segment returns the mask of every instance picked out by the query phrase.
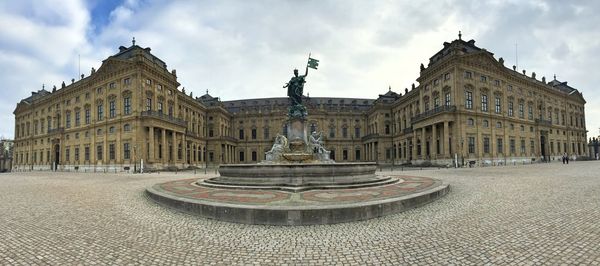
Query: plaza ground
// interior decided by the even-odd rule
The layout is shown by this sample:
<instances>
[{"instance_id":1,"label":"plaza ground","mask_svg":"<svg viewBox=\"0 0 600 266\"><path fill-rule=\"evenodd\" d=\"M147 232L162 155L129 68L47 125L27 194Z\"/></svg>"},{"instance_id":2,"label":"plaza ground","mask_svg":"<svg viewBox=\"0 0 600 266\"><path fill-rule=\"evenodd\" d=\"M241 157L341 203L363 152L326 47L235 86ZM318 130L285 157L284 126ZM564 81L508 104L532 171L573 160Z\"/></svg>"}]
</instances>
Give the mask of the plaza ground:
<instances>
[{"instance_id":1,"label":"plaza ground","mask_svg":"<svg viewBox=\"0 0 600 266\"><path fill-rule=\"evenodd\" d=\"M600 161L585 162L572 162L568 165L557 163L498 167L377 172L383 174L425 176L440 179L450 184L452 192L437 201L406 212L361 222L328 225L289 227L235 224L206 219L172 210L156 204L145 196L144 189L156 183L185 178L206 177L192 172L139 174L69 173L37 172L0 174L0 265L59 264L134 264L153 265L176 264L275 264L352 264L356 265L443 264L469 265L492 264L500 265L573 264L600 265Z\"/></svg>"}]
</instances>

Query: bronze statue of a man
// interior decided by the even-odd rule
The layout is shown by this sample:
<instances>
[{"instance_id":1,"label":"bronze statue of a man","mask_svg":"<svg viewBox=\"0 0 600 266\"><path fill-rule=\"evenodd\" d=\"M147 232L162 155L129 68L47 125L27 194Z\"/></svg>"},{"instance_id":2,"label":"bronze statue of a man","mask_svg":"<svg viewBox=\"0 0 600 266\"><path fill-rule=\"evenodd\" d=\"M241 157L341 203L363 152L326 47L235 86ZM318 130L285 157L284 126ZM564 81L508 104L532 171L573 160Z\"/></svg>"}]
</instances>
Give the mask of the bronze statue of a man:
<instances>
[{"instance_id":1,"label":"bronze statue of a man","mask_svg":"<svg viewBox=\"0 0 600 266\"><path fill-rule=\"evenodd\" d=\"M305 75L298 75L298 71L296 68L294 71L294 77L291 78L289 82L284 85L283 88L288 88L287 92L287 96L292 100L292 105L298 105L302 104L302 99L304 83L306 83L305 79L308 73L308 67L307 65Z\"/></svg>"}]
</instances>

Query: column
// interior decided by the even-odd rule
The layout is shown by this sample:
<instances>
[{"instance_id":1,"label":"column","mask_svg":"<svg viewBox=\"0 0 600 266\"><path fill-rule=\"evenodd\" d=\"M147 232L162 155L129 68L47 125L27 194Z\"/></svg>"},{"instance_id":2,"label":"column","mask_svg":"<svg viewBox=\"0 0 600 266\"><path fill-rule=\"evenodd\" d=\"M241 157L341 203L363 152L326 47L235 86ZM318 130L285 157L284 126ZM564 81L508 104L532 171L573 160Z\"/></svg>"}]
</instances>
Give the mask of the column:
<instances>
[{"instance_id":1,"label":"column","mask_svg":"<svg viewBox=\"0 0 600 266\"><path fill-rule=\"evenodd\" d=\"M412 149L411 151L410 151L412 155L412 159L415 160L416 160L417 156L417 129L415 128L413 132L413 137L412 144L413 142Z\"/></svg>"},{"instance_id":2,"label":"column","mask_svg":"<svg viewBox=\"0 0 600 266\"><path fill-rule=\"evenodd\" d=\"M150 126L149 129L149 158L146 159L149 161L155 162L154 161L155 157L154 152L155 154L154 141L155 143L154 132L154 127Z\"/></svg>"},{"instance_id":3,"label":"column","mask_svg":"<svg viewBox=\"0 0 600 266\"><path fill-rule=\"evenodd\" d=\"M433 140L431 145L432 147L431 152L432 150L432 155L431 157L432 159L437 158L437 152L438 154L437 145L438 142L437 137L437 125L434 123L432 126L432 140Z\"/></svg>"},{"instance_id":4,"label":"column","mask_svg":"<svg viewBox=\"0 0 600 266\"><path fill-rule=\"evenodd\" d=\"M163 164L166 163L167 157L168 156L167 151L166 135L166 131L163 127L161 134L162 132L162 147L161 151L160 151L162 155L162 159L161 160Z\"/></svg>"},{"instance_id":5,"label":"column","mask_svg":"<svg viewBox=\"0 0 600 266\"><path fill-rule=\"evenodd\" d=\"M441 141L442 145L443 152L445 156L448 156L452 157L449 153L449 134L448 129L449 131L448 122L446 121L444 122L443 123L443 141ZM447 158L449 157L445 157Z\"/></svg>"},{"instance_id":6,"label":"column","mask_svg":"<svg viewBox=\"0 0 600 266\"><path fill-rule=\"evenodd\" d=\"M426 127L422 127L424 128L421 128L421 158L424 159L426 158L426 137L425 135L426 131Z\"/></svg>"},{"instance_id":7,"label":"column","mask_svg":"<svg viewBox=\"0 0 600 266\"><path fill-rule=\"evenodd\" d=\"M172 132L172 152L173 158L172 162L178 162L179 158L178 155L178 151L177 132L173 131Z\"/></svg>"},{"instance_id":8,"label":"column","mask_svg":"<svg viewBox=\"0 0 600 266\"><path fill-rule=\"evenodd\" d=\"M187 147L187 141L184 133L182 133L182 154L184 161L184 165L187 164L188 160ZM191 158L190 161L191 163Z\"/></svg>"}]
</instances>

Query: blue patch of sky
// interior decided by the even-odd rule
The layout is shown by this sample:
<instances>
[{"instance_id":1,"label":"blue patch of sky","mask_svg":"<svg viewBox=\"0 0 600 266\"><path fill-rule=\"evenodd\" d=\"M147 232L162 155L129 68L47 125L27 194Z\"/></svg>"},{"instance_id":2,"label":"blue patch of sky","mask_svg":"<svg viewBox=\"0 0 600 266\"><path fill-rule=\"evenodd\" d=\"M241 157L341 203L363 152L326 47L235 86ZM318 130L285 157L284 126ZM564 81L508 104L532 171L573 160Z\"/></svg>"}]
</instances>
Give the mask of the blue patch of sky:
<instances>
[{"instance_id":1,"label":"blue patch of sky","mask_svg":"<svg viewBox=\"0 0 600 266\"><path fill-rule=\"evenodd\" d=\"M93 30L92 34L97 34L101 32L104 27L110 23L110 16L111 12L119 6L123 4L124 0L90 0L88 5L90 9L92 30Z\"/></svg>"}]
</instances>

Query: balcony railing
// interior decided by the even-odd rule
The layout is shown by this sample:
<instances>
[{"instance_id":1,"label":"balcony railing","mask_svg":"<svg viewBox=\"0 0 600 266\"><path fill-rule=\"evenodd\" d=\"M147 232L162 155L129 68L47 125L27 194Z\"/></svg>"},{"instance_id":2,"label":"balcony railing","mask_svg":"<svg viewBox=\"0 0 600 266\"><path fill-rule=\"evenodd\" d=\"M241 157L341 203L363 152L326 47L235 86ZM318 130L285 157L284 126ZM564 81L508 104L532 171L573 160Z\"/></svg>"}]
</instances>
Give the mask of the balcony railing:
<instances>
[{"instance_id":1,"label":"balcony railing","mask_svg":"<svg viewBox=\"0 0 600 266\"><path fill-rule=\"evenodd\" d=\"M53 128L48 130L48 134L62 133L64 132L64 128L62 127L58 127L60 128Z\"/></svg>"},{"instance_id":2,"label":"balcony railing","mask_svg":"<svg viewBox=\"0 0 600 266\"><path fill-rule=\"evenodd\" d=\"M447 112L452 112L456 111L456 106L452 105L447 106L443 105L444 106L439 106L432 109L416 115L411 119L411 123L415 123L420 121L437 114Z\"/></svg>"},{"instance_id":3,"label":"balcony railing","mask_svg":"<svg viewBox=\"0 0 600 266\"><path fill-rule=\"evenodd\" d=\"M364 141L371 139L373 139L379 137L379 134L377 133L370 133L372 134L368 134L362 137L361 140Z\"/></svg>"},{"instance_id":4,"label":"balcony railing","mask_svg":"<svg viewBox=\"0 0 600 266\"><path fill-rule=\"evenodd\" d=\"M166 121L182 126L187 126L187 124L185 120L168 115L161 112L155 111L145 111L141 112L141 117L148 117L160 119Z\"/></svg>"},{"instance_id":5,"label":"balcony railing","mask_svg":"<svg viewBox=\"0 0 600 266\"><path fill-rule=\"evenodd\" d=\"M536 119L534 120L537 125L547 126L551 126L552 125L552 121L550 120L538 119Z\"/></svg>"},{"instance_id":6,"label":"balcony railing","mask_svg":"<svg viewBox=\"0 0 600 266\"><path fill-rule=\"evenodd\" d=\"M185 133L186 133L187 136L195 137L196 138L200 138L199 134L196 133L190 130L186 129Z\"/></svg>"}]
</instances>

